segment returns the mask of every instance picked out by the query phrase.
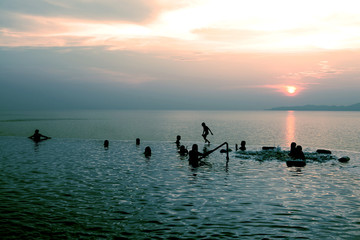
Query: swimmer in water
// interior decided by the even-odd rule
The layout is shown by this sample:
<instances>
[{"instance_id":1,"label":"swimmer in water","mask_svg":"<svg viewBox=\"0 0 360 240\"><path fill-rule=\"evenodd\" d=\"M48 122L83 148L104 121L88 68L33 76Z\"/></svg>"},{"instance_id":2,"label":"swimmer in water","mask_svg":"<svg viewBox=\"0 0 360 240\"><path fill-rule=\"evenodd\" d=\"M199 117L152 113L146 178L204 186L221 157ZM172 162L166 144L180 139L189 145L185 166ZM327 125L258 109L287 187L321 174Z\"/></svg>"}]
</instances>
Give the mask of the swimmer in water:
<instances>
[{"instance_id":1,"label":"swimmer in water","mask_svg":"<svg viewBox=\"0 0 360 240\"><path fill-rule=\"evenodd\" d=\"M184 145L181 145L179 149L179 154L182 156L184 156L188 154L188 150L186 149Z\"/></svg>"},{"instance_id":2,"label":"swimmer in water","mask_svg":"<svg viewBox=\"0 0 360 240\"><path fill-rule=\"evenodd\" d=\"M178 149L180 147L180 143L181 137L180 135L177 135L176 140L176 142L175 142Z\"/></svg>"},{"instance_id":3,"label":"swimmer in water","mask_svg":"<svg viewBox=\"0 0 360 240\"><path fill-rule=\"evenodd\" d=\"M293 158L296 156L296 143L294 142L292 142L290 146L290 149L289 156Z\"/></svg>"},{"instance_id":4,"label":"swimmer in water","mask_svg":"<svg viewBox=\"0 0 360 240\"><path fill-rule=\"evenodd\" d=\"M36 129L33 135L28 137L29 138L33 140L35 142L39 142L44 140L51 139L51 137L43 136L45 135L40 134L38 129Z\"/></svg>"},{"instance_id":5,"label":"swimmer in water","mask_svg":"<svg viewBox=\"0 0 360 240\"><path fill-rule=\"evenodd\" d=\"M145 149L144 153L145 157L150 157L151 155L151 149L148 145Z\"/></svg>"},{"instance_id":6,"label":"swimmer in water","mask_svg":"<svg viewBox=\"0 0 360 240\"><path fill-rule=\"evenodd\" d=\"M106 150L109 146L109 142L110 141L106 140L104 142L104 147Z\"/></svg>"},{"instance_id":7,"label":"swimmer in water","mask_svg":"<svg viewBox=\"0 0 360 240\"><path fill-rule=\"evenodd\" d=\"M302 150L302 147L299 145L297 145L294 158L297 159L305 160L305 156Z\"/></svg>"},{"instance_id":8,"label":"swimmer in water","mask_svg":"<svg viewBox=\"0 0 360 240\"><path fill-rule=\"evenodd\" d=\"M199 167L200 165L200 161L201 159L206 157L207 156L211 153L213 152L213 150L205 153L200 153L198 150L198 145L193 143L192 150L190 150L188 154L189 156L189 165L191 165L193 167Z\"/></svg>"},{"instance_id":9,"label":"swimmer in water","mask_svg":"<svg viewBox=\"0 0 360 240\"><path fill-rule=\"evenodd\" d=\"M246 141L241 141L241 145L240 150L245 151L246 150L246 146L244 145L246 145Z\"/></svg>"},{"instance_id":10,"label":"swimmer in water","mask_svg":"<svg viewBox=\"0 0 360 240\"><path fill-rule=\"evenodd\" d=\"M189 151L189 165L191 165L193 167L199 167L200 158L198 158L203 156L203 154L199 152L198 151L198 146L197 144L193 144L192 148L193 149Z\"/></svg>"}]
</instances>

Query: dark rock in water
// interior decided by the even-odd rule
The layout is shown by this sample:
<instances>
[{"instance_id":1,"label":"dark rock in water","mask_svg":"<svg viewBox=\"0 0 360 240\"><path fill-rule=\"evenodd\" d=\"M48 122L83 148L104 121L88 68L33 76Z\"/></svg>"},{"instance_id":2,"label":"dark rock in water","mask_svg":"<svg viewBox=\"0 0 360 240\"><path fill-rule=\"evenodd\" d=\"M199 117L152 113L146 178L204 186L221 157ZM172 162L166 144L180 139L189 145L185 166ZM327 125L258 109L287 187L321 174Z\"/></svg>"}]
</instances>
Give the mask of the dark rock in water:
<instances>
[{"instance_id":1,"label":"dark rock in water","mask_svg":"<svg viewBox=\"0 0 360 240\"><path fill-rule=\"evenodd\" d=\"M305 161L297 160L288 160L290 161L286 161L287 166L290 167L303 167L307 164L306 163Z\"/></svg>"},{"instance_id":2,"label":"dark rock in water","mask_svg":"<svg viewBox=\"0 0 360 240\"><path fill-rule=\"evenodd\" d=\"M339 157L338 161L344 163L350 161L350 158L347 156L345 156L340 158Z\"/></svg>"},{"instance_id":3,"label":"dark rock in water","mask_svg":"<svg viewBox=\"0 0 360 240\"><path fill-rule=\"evenodd\" d=\"M323 149L319 149L315 152L323 154L331 154L331 151L329 150Z\"/></svg>"},{"instance_id":4,"label":"dark rock in water","mask_svg":"<svg viewBox=\"0 0 360 240\"><path fill-rule=\"evenodd\" d=\"M264 146L263 145L262 150L272 150L276 148L274 147L272 147Z\"/></svg>"}]
</instances>

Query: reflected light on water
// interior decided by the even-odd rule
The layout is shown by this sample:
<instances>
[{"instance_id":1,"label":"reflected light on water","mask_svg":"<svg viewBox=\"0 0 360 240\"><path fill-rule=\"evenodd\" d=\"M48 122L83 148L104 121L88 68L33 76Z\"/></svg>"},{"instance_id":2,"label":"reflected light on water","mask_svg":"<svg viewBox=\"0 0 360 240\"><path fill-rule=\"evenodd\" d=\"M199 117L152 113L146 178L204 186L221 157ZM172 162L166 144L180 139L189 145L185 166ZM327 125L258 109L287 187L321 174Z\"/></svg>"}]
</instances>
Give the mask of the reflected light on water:
<instances>
[{"instance_id":1,"label":"reflected light on water","mask_svg":"<svg viewBox=\"0 0 360 240\"><path fill-rule=\"evenodd\" d=\"M287 146L290 146L291 142L297 141L295 139L295 120L294 111L289 111L287 112L286 123L286 142Z\"/></svg>"}]
</instances>

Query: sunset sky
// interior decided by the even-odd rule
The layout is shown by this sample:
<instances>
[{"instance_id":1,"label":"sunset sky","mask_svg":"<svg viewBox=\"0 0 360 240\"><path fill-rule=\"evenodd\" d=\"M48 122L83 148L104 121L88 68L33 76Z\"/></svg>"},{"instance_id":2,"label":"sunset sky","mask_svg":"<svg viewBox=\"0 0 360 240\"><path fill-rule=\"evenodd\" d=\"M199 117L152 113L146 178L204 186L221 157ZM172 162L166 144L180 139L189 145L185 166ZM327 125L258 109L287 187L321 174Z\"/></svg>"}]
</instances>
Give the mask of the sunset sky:
<instances>
[{"instance_id":1,"label":"sunset sky","mask_svg":"<svg viewBox=\"0 0 360 240\"><path fill-rule=\"evenodd\" d=\"M276 0L128 0L0 0L0 110L23 109L238 109L261 109L274 107L311 104L348 105L360 102L360 2L356 0L304 0L300 1Z\"/></svg>"}]
</instances>

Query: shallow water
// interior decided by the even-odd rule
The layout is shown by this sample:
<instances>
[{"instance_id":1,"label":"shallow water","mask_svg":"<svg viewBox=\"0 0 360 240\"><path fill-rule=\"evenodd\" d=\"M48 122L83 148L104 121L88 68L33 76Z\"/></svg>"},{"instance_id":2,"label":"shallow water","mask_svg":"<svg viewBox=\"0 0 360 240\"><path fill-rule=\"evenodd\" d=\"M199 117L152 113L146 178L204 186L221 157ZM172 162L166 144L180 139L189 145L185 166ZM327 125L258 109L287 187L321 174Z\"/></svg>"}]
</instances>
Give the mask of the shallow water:
<instances>
[{"instance_id":1,"label":"shallow water","mask_svg":"<svg viewBox=\"0 0 360 240\"><path fill-rule=\"evenodd\" d=\"M232 151L227 165L226 156L218 151L206 158L207 165L194 169L189 167L187 159L178 155L175 144L170 141L142 141L138 148L133 141L111 140L109 150L102 148L103 140L83 139L55 138L35 144L29 139L22 137L0 137L0 154L1 158L0 179L1 192L0 196L1 236L5 239L83 238L98 239L166 239L177 238L200 239L356 239L360 234L360 168L358 152L339 150L333 151L334 158L325 159L314 154L315 149L307 149L306 154L312 158L304 168L287 168L283 158L273 158L277 153L261 152L261 146L249 146L246 154ZM146 159L142 153L146 145L152 147L152 156ZM350 163L338 163L337 158L346 155L351 158ZM182 141L187 146L191 146L192 141ZM212 149L218 145L212 144L207 149ZM284 154L287 149L283 148L279 152ZM199 143L201 151L204 144Z\"/></svg>"}]
</instances>

